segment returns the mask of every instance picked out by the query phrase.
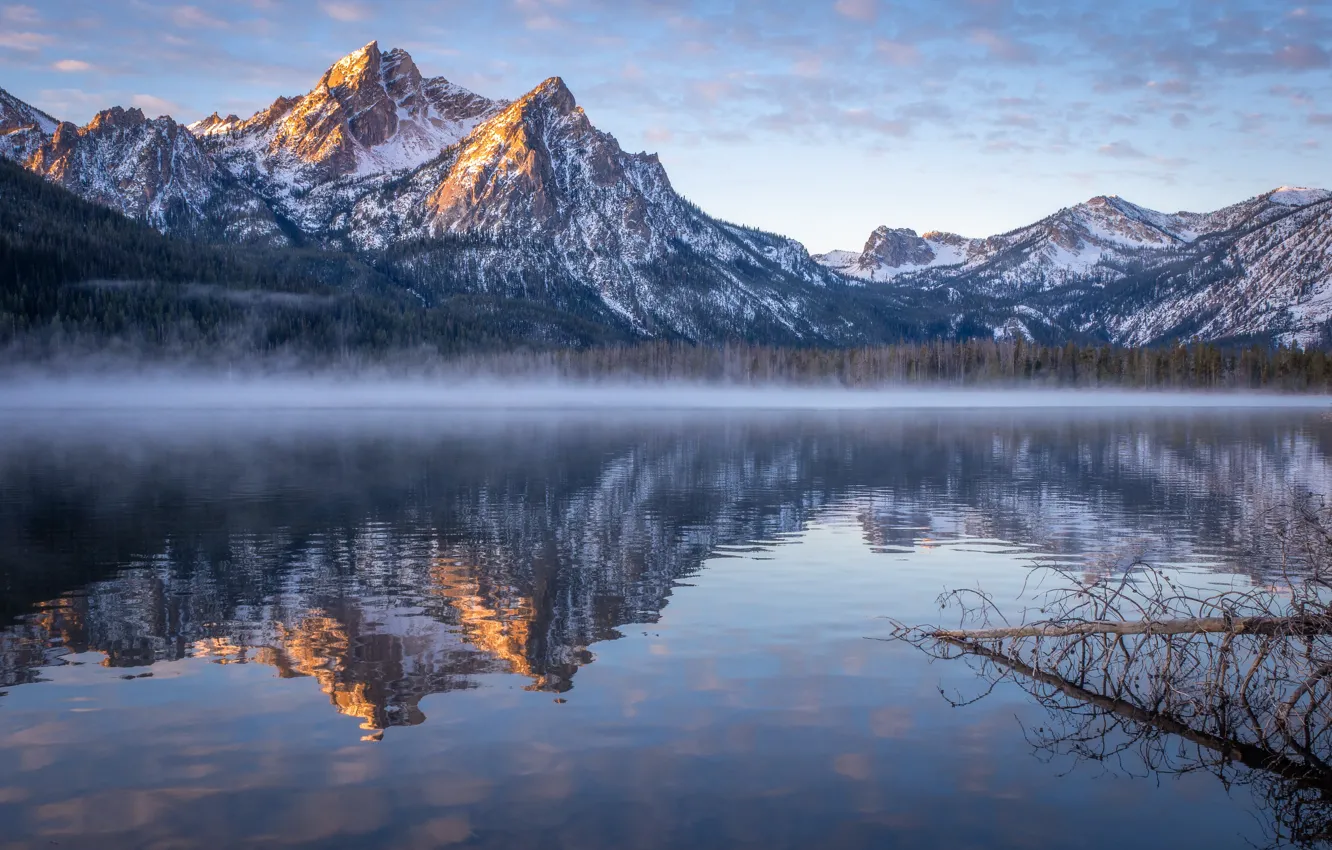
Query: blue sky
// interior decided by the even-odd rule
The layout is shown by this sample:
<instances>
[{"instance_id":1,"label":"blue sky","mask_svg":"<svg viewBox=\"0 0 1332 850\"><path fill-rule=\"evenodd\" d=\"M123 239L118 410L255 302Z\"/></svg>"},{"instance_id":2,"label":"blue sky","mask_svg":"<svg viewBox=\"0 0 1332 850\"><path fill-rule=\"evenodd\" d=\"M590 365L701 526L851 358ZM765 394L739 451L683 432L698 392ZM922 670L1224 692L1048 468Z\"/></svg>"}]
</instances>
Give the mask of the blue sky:
<instances>
[{"instance_id":1,"label":"blue sky","mask_svg":"<svg viewBox=\"0 0 1332 850\"><path fill-rule=\"evenodd\" d=\"M795 236L817 251L859 247L877 224L985 235L1010 229L1097 194L1117 194L1157 210L1209 210L1284 184L1332 187L1332 4L1198 0L1039 0L676 0L394 0L240 0L179 4L123 0L33 0L0 6L0 86L63 119L84 123L99 107L133 104L186 122L216 110L247 115L280 96L306 92L332 61L371 40L408 50L426 75L441 75L491 97L516 97L551 75L563 76L598 128L613 133L626 149L659 151L677 189L715 215Z\"/></svg>"}]
</instances>

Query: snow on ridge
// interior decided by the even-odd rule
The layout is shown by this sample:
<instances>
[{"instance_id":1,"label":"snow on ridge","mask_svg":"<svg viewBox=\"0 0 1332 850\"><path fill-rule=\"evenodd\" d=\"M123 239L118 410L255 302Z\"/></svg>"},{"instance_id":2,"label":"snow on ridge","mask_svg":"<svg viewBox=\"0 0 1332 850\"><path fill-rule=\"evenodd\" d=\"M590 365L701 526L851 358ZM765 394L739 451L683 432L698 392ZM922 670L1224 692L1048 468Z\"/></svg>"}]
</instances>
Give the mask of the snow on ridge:
<instances>
[{"instance_id":1,"label":"snow on ridge","mask_svg":"<svg viewBox=\"0 0 1332 850\"><path fill-rule=\"evenodd\" d=\"M1302 187L1281 186L1269 194L1269 198L1271 202L1285 206L1302 206L1326 200L1332 197L1332 192L1326 190Z\"/></svg>"}]
</instances>

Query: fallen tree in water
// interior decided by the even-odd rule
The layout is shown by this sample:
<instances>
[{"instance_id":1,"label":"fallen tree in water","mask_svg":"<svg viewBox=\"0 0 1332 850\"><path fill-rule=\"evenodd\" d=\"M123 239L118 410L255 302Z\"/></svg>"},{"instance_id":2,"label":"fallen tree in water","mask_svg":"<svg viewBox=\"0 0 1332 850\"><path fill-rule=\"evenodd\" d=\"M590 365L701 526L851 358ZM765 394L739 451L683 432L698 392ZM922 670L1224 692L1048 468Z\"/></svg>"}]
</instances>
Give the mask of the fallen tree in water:
<instances>
[{"instance_id":1,"label":"fallen tree in water","mask_svg":"<svg viewBox=\"0 0 1332 850\"><path fill-rule=\"evenodd\" d=\"M1285 617L1279 616L1251 616L1234 618L1218 617L1164 620L1116 621L1095 620L1064 624L1046 623L1015 627L963 630L935 630L929 634L935 638L966 642L980 642L1027 637L1065 637L1091 635L1140 635L1237 634L1270 636L1287 635L1313 636L1332 632L1332 617L1322 616Z\"/></svg>"},{"instance_id":2,"label":"fallen tree in water","mask_svg":"<svg viewBox=\"0 0 1332 850\"><path fill-rule=\"evenodd\" d=\"M1270 530L1276 556L1268 579L1210 594L1181 586L1171 573L1139 564L1119 574L1088 576L1061 570L1038 570L1032 604L1011 623L995 600L981 590L954 591L941 598L942 607L961 614L956 628L895 623L893 639L909 642L934 657L971 663L986 686L977 698L943 695L956 706L974 702L1005 682L1018 685L1050 713L1051 722L1027 733L1039 752L1123 767L1133 774L1211 772L1229 786L1249 784L1266 813L1273 846L1332 847L1332 513L1322 501L1305 495L1273 517Z\"/></svg>"}]
</instances>

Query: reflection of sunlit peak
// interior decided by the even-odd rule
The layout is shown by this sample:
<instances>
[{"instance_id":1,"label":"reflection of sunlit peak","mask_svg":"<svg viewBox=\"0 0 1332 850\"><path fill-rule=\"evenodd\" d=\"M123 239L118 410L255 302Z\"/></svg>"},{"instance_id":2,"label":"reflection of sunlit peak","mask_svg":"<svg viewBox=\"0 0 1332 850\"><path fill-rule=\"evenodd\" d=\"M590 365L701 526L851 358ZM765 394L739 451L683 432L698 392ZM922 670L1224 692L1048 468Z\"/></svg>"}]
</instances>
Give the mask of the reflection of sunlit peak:
<instances>
[{"instance_id":1,"label":"reflection of sunlit peak","mask_svg":"<svg viewBox=\"0 0 1332 850\"><path fill-rule=\"evenodd\" d=\"M457 560L441 559L436 560L431 572L437 590L460 615L460 624L465 641L506 662L514 674L534 676L528 652L532 637L532 625L537 611L531 599L521 596L506 604L487 600L479 583L470 569Z\"/></svg>"},{"instance_id":2,"label":"reflection of sunlit peak","mask_svg":"<svg viewBox=\"0 0 1332 850\"><path fill-rule=\"evenodd\" d=\"M362 719L361 728L367 730L381 730L379 706L369 697L366 683L340 681L337 674L346 669L351 641L344 624L315 610L291 628L279 623L278 630L282 650L276 653L273 662L282 677L309 676L314 677L340 713Z\"/></svg>"},{"instance_id":3,"label":"reflection of sunlit peak","mask_svg":"<svg viewBox=\"0 0 1332 850\"><path fill-rule=\"evenodd\" d=\"M252 648L235 643L224 637L211 637L195 641L191 646L191 655L198 658L206 658L217 664L247 663Z\"/></svg>"}]
</instances>

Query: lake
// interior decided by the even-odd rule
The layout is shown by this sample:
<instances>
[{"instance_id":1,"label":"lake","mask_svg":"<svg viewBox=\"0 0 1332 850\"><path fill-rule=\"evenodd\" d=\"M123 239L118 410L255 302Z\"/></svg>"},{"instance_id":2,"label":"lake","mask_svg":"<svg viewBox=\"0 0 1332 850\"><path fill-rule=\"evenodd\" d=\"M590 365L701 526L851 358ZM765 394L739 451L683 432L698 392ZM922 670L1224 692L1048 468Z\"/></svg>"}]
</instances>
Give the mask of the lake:
<instances>
[{"instance_id":1,"label":"lake","mask_svg":"<svg viewBox=\"0 0 1332 850\"><path fill-rule=\"evenodd\" d=\"M1262 518L1297 488L1332 494L1332 419L1323 410L1045 410L472 412L330 411L7 411L0 435L0 848L135 847L967 848L1282 845L1262 796L1205 772L1162 771L1128 757L1095 762L1034 745L1031 730L1049 724L1046 710L1012 682L960 707L987 687L965 661L937 661L889 636L893 621L937 623L942 591L973 586L1015 601L1036 565L1113 575L1143 561L1201 588L1271 582Z\"/></svg>"}]
</instances>

